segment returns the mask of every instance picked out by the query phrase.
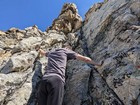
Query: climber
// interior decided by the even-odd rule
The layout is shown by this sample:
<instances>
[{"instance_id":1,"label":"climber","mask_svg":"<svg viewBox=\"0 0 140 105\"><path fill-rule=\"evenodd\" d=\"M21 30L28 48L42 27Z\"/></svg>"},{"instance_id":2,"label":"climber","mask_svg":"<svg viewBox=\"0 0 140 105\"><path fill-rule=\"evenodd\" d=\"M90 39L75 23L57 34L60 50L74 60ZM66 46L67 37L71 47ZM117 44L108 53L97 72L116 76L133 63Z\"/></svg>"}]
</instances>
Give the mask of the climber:
<instances>
[{"instance_id":1,"label":"climber","mask_svg":"<svg viewBox=\"0 0 140 105\"><path fill-rule=\"evenodd\" d=\"M40 48L41 47L37 45L35 48L40 54L45 56L48 57L48 64L46 68L46 70L42 79L39 86L38 93L38 104L41 105L62 105L64 89L65 77L65 72L67 60L74 59L80 60L85 62L88 63L98 66L102 66L101 62L100 64L96 63L91 59L89 57L83 56L71 50L71 46L67 43L62 46L64 48L55 49L55 51L52 51L46 52Z\"/></svg>"}]
</instances>

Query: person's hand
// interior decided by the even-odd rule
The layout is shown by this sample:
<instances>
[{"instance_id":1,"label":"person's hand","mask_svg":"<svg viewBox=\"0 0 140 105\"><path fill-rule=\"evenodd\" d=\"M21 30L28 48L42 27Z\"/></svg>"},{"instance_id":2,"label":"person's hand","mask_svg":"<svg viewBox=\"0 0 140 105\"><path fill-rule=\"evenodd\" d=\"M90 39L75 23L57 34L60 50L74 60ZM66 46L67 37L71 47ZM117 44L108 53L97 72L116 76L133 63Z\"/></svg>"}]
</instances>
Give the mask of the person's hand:
<instances>
[{"instance_id":1,"label":"person's hand","mask_svg":"<svg viewBox=\"0 0 140 105\"><path fill-rule=\"evenodd\" d=\"M140 29L140 26L133 25L129 27L130 29L135 30Z\"/></svg>"},{"instance_id":2,"label":"person's hand","mask_svg":"<svg viewBox=\"0 0 140 105\"><path fill-rule=\"evenodd\" d=\"M104 61L102 60L100 65L101 67L104 63Z\"/></svg>"},{"instance_id":3,"label":"person's hand","mask_svg":"<svg viewBox=\"0 0 140 105\"><path fill-rule=\"evenodd\" d=\"M100 63L95 65L95 67L99 69L100 68L101 69L104 62L103 59Z\"/></svg>"},{"instance_id":4,"label":"person's hand","mask_svg":"<svg viewBox=\"0 0 140 105\"><path fill-rule=\"evenodd\" d=\"M40 54L44 56L45 54L46 56L46 52L38 45L37 46L36 44L35 49L38 53L40 56Z\"/></svg>"}]
</instances>

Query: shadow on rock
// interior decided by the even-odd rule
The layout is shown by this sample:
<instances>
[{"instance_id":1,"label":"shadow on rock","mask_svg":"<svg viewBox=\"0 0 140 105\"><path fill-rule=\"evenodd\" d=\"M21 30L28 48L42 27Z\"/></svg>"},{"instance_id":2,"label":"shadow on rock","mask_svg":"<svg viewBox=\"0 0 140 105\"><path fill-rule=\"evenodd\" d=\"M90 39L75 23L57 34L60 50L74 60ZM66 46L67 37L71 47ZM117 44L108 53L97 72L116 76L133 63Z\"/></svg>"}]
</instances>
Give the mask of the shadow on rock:
<instances>
[{"instance_id":1,"label":"shadow on rock","mask_svg":"<svg viewBox=\"0 0 140 105\"><path fill-rule=\"evenodd\" d=\"M38 88L40 81L42 78L42 74L41 70L42 68L42 64L38 61L37 60L34 64L34 69L33 67L34 73L34 74L32 78L32 90L31 94L27 103L27 105L37 105L37 94Z\"/></svg>"}]
</instances>

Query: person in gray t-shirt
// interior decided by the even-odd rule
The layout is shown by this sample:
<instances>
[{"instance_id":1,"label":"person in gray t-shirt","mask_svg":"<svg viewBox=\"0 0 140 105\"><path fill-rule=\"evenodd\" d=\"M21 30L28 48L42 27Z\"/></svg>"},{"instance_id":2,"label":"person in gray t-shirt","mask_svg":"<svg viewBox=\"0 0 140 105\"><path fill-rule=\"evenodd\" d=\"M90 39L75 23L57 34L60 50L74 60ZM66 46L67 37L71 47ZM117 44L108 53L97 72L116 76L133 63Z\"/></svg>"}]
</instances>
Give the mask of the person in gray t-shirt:
<instances>
[{"instance_id":1,"label":"person in gray t-shirt","mask_svg":"<svg viewBox=\"0 0 140 105\"><path fill-rule=\"evenodd\" d=\"M101 64L96 63L91 59L89 57L83 56L71 50L71 47L67 44L63 46L65 47L64 48L60 48L55 50L56 51L52 51L46 52L44 51L38 47L36 47L36 50L38 50L40 54L45 56L48 57L48 62L43 78L40 83L38 93L38 101L39 105L62 105L64 89L65 77L65 72L67 60L75 59L83 61L87 63L93 64L97 66L101 66Z\"/></svg>"}]
</instances>

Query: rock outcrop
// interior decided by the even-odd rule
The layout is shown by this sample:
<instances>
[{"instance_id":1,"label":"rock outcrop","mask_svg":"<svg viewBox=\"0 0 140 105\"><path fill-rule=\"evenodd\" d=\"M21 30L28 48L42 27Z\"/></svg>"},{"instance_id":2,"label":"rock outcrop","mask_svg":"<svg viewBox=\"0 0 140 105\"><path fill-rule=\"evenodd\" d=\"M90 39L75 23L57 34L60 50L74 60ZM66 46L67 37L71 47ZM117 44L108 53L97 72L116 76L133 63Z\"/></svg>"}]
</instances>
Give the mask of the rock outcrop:
<instances>
[{"instance_id":1,"label":"rock outcrop","mask_svg":"<svg viewBox=\"0 0 140 105\"><path fill-rule=\"evenodd\" d=\"M38 81L41 79L45 67L47 62L46 58L43 58L37 59L38 54L35 50L35 46L39 44L40 45L41 45L44 50L52 50L56 47L61 47L62 43L66 42L66 37L63 33L59 33L59 35L56 31L50 30L48 33L40 31L37 27L38 26L34 26L24 29L26 30L21 30L14 28L9 29L8 31L4 32L1 31L0 36L0 66L0 95L0 105L35 105L36 101L36 89Z\"/></svg>"},{"instance_id":2,"label":"rock outcrop","mask_svg":"<svg viewBox=\"0 0 140 105\"><path fill-rule=\"evenodd\" d=\"M140 2L137 0L106 0L102 3L94 4L89 10L86 14L86 17L83 23L81 18L79 15L75 4L70 3L64 4L61 12L57 19L55 19L51 27L48 28L46 32L42 32L35 24L34 26L25 28L25 30L21 30L16 28L12 28L6 31L7 32L0 31L0 98L0 105L37 105L37 99L36 95L38 86L44 72L47 62L47 58L39 56L34 47L39 44L45 50L53 50L56 48L61 48L63 43L70 42L75 51L83 55L91 57L96 62L104 61L103 67L98 67L91 65L85 63L85 62L74 60L68 62L66 73L66 82L64 98L63 105L140 105Z\"/></svg>"},{"instance_id":3,"label":"rock outcrop","mask_svg":"<svg viewBox=\"0 0 140 105\"><path fill-rule=\"evenodd\" d=\"M57 19L54 20L52 26L50 26L47 30L47 31L51 29L51 30L55 30L59 32L63 32L63 33L67 34L71 32L73 32L77 30L81 27L82 23L82 19L80 15L79 16L78 11L76 5L72 3L67 3L65 4L64 4L60 14Z\"/></svg>"},{"instance_id":4,"label":"rock outcrop","mask_svg":"<svg viewBox=\"0 0 140 105\"><path fill-rule=\"evenodd\" d=\"M136 105L140 104L139 90L140 86L140 82L139 80L140 76L140 72L138 67L140 64L140 39L139 26L140 20L139 16L140 12L137 11L140 10L140 3L139 1L132 1L134 0L128 1L122 0L116 1L118 0L111 1L111 0L101 6L99 10L91 13L87 23L86 22L82 29L83 33L84 41L88 41L86 43L87 50L86 53L95 60L99 61L103 59L105 63L104 63L103 67L99 68L98 70L102 76L103 79L98 79L101 78L99 74L94 71L93 75L91 79L93 78L93 84L89 86L92 87L94 91L90 90L90 97L92 97L93 103L98 103L108 105L112 105L110 104L117 105ZM137 9L134 9L138 4L139 6ZM82 44L85 45L85 42ZM104 88L101 87L103 86ZM114 99L112 98L115 97Z\"/></svg>"}]
</instances>

